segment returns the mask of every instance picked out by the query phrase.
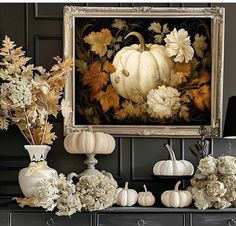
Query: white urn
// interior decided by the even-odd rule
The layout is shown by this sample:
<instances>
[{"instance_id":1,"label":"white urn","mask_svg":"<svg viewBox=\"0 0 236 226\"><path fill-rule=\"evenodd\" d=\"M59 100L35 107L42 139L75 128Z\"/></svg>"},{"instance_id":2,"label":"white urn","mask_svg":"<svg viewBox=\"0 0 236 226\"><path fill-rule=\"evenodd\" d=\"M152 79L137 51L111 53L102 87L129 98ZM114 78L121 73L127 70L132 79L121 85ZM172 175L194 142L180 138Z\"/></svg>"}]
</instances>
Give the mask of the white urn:
<instances>
[{"instance_id":1,"label":"white urn","mask_svg":"<svg viewBox=\"0 0 236 226\"><path fill-rule=\"evenodd\" d=\"M25 149L28 151L30 158L31 161L28 167L21 169L18 176L19 183L21 190L25 197L32 197L35 193L36 195L38 185L40 181L44 179L57 178L58 176L57 171L49 167L48 166L46 161L45 160L47 155L51 148L50 146L44 145L24 145Z\"/></svg>"}]
</instances>

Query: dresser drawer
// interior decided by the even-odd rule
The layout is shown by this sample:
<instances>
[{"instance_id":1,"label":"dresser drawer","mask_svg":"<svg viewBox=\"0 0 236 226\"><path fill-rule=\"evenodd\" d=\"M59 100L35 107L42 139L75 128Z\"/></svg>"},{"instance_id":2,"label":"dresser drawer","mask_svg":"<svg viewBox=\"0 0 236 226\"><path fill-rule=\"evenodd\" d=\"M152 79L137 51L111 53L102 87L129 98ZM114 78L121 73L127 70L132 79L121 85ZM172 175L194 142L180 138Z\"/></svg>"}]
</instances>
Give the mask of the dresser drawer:
<instances>
[{"instance_id":1,"label":"dresser drawer","mask_svg":"<svg viewBox=\"0 0 236 226\"><path fill-rule=\"evenodd\" d=\"M125 213L121 214L98 214L98 226L168 226L172 225L179 226L184 226L185 224L185 215L183 214L149 214L139 213L135 214L127 213L128 214Z\"/></svg>"},{"instance_id":2,"label":"dresser drawer","mask_svg":"<svg viewBox=\"0 0 236 226\"><path fill-rule=\"evenodd\" d=\"M81 213L75 214L70 217L64 217L55 215L55 213L45 213L25 212L11 212L10 217L11 226L51 226L49 225L58 226L90 226L91 224L91 218L89 213Z\"/></svg>"},{"instance_id":3,"label":"dresser drawer","mask_svg":"<svg viewBox=\"0 0 236 226\"><path fill-rule=\"evenodd\" d=\"M236 213L224 213L221 212L217 213L212 213L196 214L192 214L192 226L236 226Z\"/></svg>"}]
</instances>

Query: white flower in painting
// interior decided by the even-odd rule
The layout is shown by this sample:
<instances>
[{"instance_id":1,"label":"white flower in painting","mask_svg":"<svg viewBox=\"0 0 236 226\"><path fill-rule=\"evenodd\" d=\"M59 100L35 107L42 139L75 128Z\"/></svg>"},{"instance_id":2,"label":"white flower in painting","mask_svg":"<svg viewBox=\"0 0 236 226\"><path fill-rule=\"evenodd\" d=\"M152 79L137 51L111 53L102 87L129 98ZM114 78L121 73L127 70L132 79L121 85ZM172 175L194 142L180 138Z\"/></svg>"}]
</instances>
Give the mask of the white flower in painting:
<instances>
[{"instance_id":1,"label":"white flower in painting","mask_svg":"<svg viewBox=\"0 0 236 226\"><path fill-rule=\"evenodd\" d=\"M158 89L154 89L150 90L147 96L147 103L149 107L149 113L150 113L152 117L164 119L162 118L169 118L176 114L180 107L180 94L177 89L175 89L171 87L167 87L163 85L158 87Z\"/></svg>"},{"instance_id":2,"label":"white flower in painting","mask_svg":"<svg viewBox=\"0 0 236 226\"><path fill-rule=\"evenodd\" d=\"M193 46L195 50L197 56L201 58L203 58L204 51L207 49L207 43L205 42L206 38L204 35L199 35L198 32L195 36L195 40L193 44Z\"/></svg>"},{"instance_id":3,"label":"white flower in painting","mask_svg":"<svg viewBox=\"0 0 236 226\"><path fill-rule=\"evenodd\" d=\"M178 32L175 27L174 30L169 34L168 34L164 40L166 43L166 53L168 57L170 57L175 56L174 61L182 63L184 60L187 64L193 58L194 54L194 49L191 47L190 36L188 36L188 32L184 29L180 29Z\"/></svg>"},{"instance_id":4,"label":"white flower in painting","mask_svg":"<svg viewBox=\"0 0 236 226\"><path fill-rule=\"evenodd\" d=\"M114 19L114 22L111 26L114 28L116 28L120 30L124 30L128 27L125 20L118 19Z\"/></svg>"},{"instance_id":5,"label":"white flower in painting","mask_svg":"<svg viewBox=\"0 0 236 226\"><path fill-rule=\"evenodd\" d=\"M61 103L61 108L62 114L65 120L65 121L69 120L70 114L72 113L72 109L68 100L67 102L64 98Z\"/></svg>"}]
</instances>

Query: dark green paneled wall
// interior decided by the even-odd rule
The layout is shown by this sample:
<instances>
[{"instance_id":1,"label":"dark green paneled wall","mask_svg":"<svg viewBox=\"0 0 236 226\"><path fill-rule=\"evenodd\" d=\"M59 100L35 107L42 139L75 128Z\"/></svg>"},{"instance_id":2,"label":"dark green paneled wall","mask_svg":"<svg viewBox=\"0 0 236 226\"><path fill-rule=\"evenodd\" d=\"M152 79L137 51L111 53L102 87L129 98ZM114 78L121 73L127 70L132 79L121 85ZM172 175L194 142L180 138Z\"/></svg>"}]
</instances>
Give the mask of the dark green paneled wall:
<instances>
[{"instance_id":1,"label":"dark green paneled wall","mask_svg":"<svg viewBox=\"0 0 236 226\"><path fill-rule=\"evenodd\" d=\"M27 4L20 3L16 4L0 4L0 40L6 35L10 36L18 45L23 45L29 56L33 57L32 62L49 68L53 64L52 56L63 54L63 45L62 41L63 35L63 4ZM112 155L106 156L96 156L99 160L97 167L112 172L120 184L123 184L126 180L130 181L131 186L141 189L142 184L146 183L154 193L158 194L165 189L169 188L173 181L156 181L151 177L153 164L158 160L169 157L163 146L163 143L169 142L176 151L176 155L192 161L196 166L197 160L189 150L189 147L194 147L195 139L180 139L116 138L117 146L115 151ZM28 159L27 154L23 147L25 141L16 127L11 127L8 132L0 132L0 195L12 195L20 193L17 181L18 171L28 164ZM225 54L224 102L223 109L225 117L228 96L236 95L236 65L234 61L236 50L235 40L236 40L235 22L236 16L236 4L222 4L226 9ZM54 144L52 150L49 154L48 159L49 165L55 168L60 172L68 173L72 171L80 172L84 167L83 162L85 156L71 155L66 152L63 147L63 124L60 116L55 122L55 128L58 138ZM211 150L215 156L223 154L228 154L228 140L216 139L211 141ZM210 7L209 3L193 4L187 3L183 4L179 3L169 4L152 3L154 4L144 4L159 7ZM96 4L92 3L88 6L139 6L143 4L118 3L110 4ZM232 142L233 148L236 155L236 142ZM80 5L85 6L88 4L81 4Z\"/></svg>"}]
</instances>

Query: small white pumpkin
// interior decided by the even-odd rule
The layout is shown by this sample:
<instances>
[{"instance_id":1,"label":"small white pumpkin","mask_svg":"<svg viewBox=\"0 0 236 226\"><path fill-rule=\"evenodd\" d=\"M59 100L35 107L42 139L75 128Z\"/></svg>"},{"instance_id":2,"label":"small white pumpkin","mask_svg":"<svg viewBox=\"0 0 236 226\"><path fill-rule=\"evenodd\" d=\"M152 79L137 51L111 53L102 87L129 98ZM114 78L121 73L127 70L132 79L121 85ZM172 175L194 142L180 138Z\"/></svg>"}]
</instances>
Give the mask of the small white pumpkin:
<instances>
[{"instance_id":1,"label":"small white pumpkin","mask_svg":"<svg viewBox=\"0 0 236 226\"><path fill-rule=\"evenodd\" d=\"M135 44L122 48L115 56L112 64L116 67L116 71L110 75L111 82L117 93L124 98L134 101L133 92L134 91L138 90L145 99L149 91L154 88L168 81L170 77L170 72L173 67L173 63L172 59L167 56L165 52L165 47L161 45L149 43L150 44L145 44L144 38L140 33L133 31L128 34L125 39L130 36L135 36L139 39L140 45Z\"/></svg>"},{"instance_id":2,"label":"small white pumpkin","mask_svg":"<svg viewBox=\"0 0 236 226\"><path fill-rule=\"evenodd\" d=\"M117 191L117 199L116 204L120 206L132 206L136 204L138 199L138 193L133 189L129 189L128 186L128 182L126 182L124 188L118 188Z\"/></svg>"},{"instance_id":3,"label":"small white pumpkin","mask_svg":"<svg viewBox=\"0 0 236 226\"><path fill-rule=\"evenodd\" d=\"M153 206L155 202L155 198L153 194L151 193L153 192L148 191L146 185L143 186L145 191L143 192L139 192L138 197L138 202L140 206Z\"/></svg>"},{"instance_id":4,"label":"small white pumpkin","mask_svg":"<svg viewBox=\"0 0 236 226\"><path fill-rule=\"evenodd\" d=\"M181 183L182 182L178 181L175 186L175 189L173 190L165 191L161 196L161 200L163 205L167 207L180 208L189 206L192 202L192 196L191 192L190 192L186 190L178 190L178 188Z\"/></svg>"},{"instance_id":5,"label":"small white pumpkin","mask_svg":"<svg viewBox=\"0 0 236 226\"><path fill-rule=\"evenodd\" d=\"M169 152L171 160L159 161L154 165L153 170L154 175L171 176L178 176L189 175L193 175L194 171L194 167L193 166L189 161L183 160L176 160L175 154L171 147L167 144L165 144L165 146Z\"/></svg>"},{"instance_id":6,"label":"small white pumpkin","mask_svg":"<svg viewBox=\"0 0 236 226\"><path fill-rule=\"evenodd\" d=\"M113 152L115 148L115 141L113 137L109 134L108 134L101 132L93 132L91 128L91 126L90 125L88 131L76 132L74 132L66 136L64 140L64 146L67 152L71 153L72 154L109 154Z\"/></svg>"}]
</instances>

